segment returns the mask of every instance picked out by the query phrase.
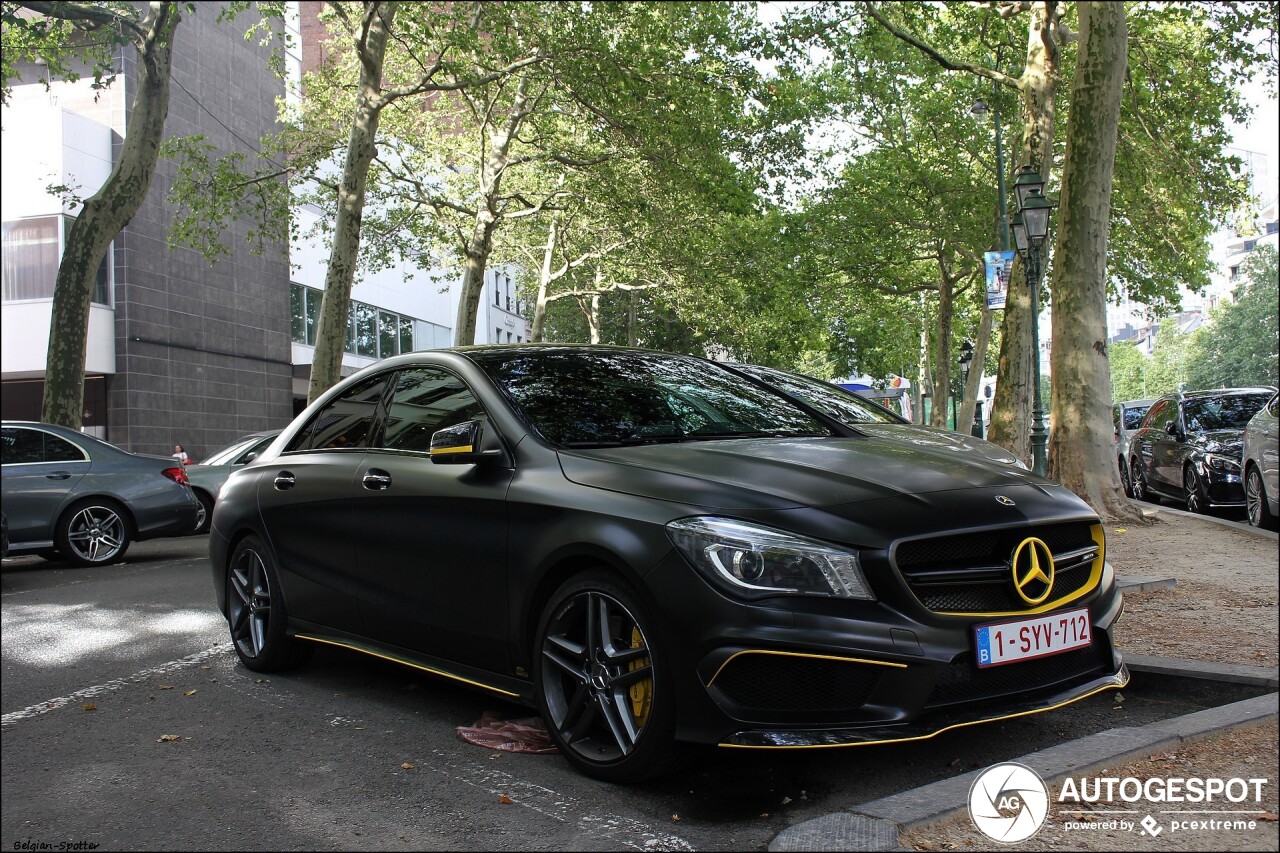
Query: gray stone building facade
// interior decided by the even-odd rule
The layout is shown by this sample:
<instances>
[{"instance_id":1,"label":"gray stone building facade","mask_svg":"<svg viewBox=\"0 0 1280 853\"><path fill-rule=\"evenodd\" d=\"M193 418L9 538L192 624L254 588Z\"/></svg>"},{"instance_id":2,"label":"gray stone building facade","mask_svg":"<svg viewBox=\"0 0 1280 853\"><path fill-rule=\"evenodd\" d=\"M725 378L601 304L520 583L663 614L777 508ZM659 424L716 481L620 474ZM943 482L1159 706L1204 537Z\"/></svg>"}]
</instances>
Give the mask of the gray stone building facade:
<instances>
[{"instance_id":1,"label":"gray stone building facade","mask_svg":"<svg viewBox=\"0 0 1280 853\"><path fill-rule=\"evenodd\" d=\"M114 313L114 372L89 373L86 424L118 446L134 451L167 453L180 442L195 460L248 432L286 425L294 413L291 396L289 246L284 240L259 255L251 254L244 238L249 225L237 222L224 237L232 254L213 265L196 251L166 245L175 211L168 198L177 165L162 158L143 206L116 239L110 254L111 280L109 310ZM166 137L202 134L219 154L256 151L260 137L276 129L277 99L284 96L284 83L269 71L267 49L243 36L249 21L216 22L222 4L201 4L184 13L176 37ZM110 92L95 102L85 87L56 84L47 94L37 82L18 85L11 103L27 111L46 108L79 114L110 128L112 153L120 152L134 93L135 52L128 48L120 52L120 72ZM4 418L39 418L40 370L10 370L17 360L5 342L2 404ZM13 144L17 113L6 108L4 153L6 174L29 149ZM6 253L12 222L23 220L22 199L5 196ZM6 282L5 313L40 307L38 298L12 299Z\"/></svg>"}]
</instances>

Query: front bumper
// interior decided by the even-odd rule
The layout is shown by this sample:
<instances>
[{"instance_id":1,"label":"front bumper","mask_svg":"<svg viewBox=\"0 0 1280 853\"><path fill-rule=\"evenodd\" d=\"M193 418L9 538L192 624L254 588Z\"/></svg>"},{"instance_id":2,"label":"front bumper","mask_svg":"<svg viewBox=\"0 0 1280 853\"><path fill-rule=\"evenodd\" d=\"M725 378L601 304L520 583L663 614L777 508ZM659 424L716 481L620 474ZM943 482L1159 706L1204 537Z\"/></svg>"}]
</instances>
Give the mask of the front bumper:
<instances>
[{"instance_id":1,"label":"front bumper","mask_svg":"<svg viewBox=\"0 0 1280 853\"><path fill-rule=\"evenodd\" d=\"M927 715L911 723L864 728L820 729L773 731L760 729L740 731L725 739L719 746L729 748L816 748L843 747L924 740L954 729L1030 715L1060 708L1101 692L1125 687L1131 679L1127 668L1122 665L1115 673L1096 678L1047 697L1009 700L998 709L984 706L957 708L949 711Z\"/></svg>"},{"instance_id":2,"label":"front bumper","mask_svg":"<svg viewBox=\"0 0 1280 853\"><path fill-rule=\"evenodd\" d=\"M980 670L974 663L973 627L999 618L932 613L906 599L854 602L811 598L751 604L732 601L703 585L703 594L689 595L689 568L673 555L648 576L650 588L670 614L679 710L678 739L731 748L818 748L925 739L954 728L1050 710L1126 684L1130 677L1111 641L1111 631L1124 606L1109 564L1095 589L1051 612L1088 608L1093 640L1090 647Z\"/></svg>"}]
</instances>

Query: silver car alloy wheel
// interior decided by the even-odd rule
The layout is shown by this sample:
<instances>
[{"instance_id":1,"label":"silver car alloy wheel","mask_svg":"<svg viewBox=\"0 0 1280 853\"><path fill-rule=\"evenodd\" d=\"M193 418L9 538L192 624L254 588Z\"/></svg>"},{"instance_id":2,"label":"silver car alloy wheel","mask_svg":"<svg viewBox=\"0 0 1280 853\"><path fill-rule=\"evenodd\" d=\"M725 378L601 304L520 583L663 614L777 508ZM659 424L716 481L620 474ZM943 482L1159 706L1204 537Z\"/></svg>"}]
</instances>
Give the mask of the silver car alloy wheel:
<instances>
[{"instance_id":1,"label":"silver car alloy wheel","mask_svg":"<svg viewBox=\"0 0 1280 853\"><path fill-rule=\"evenodd\" d=\"M73 552L73 556L85 562L95 564L108 562L120 553L127 541L125 522L113 509L102 505L90 505L76 512L69 522L67 530L67 544Z\"/></svg>"}]
</instances>

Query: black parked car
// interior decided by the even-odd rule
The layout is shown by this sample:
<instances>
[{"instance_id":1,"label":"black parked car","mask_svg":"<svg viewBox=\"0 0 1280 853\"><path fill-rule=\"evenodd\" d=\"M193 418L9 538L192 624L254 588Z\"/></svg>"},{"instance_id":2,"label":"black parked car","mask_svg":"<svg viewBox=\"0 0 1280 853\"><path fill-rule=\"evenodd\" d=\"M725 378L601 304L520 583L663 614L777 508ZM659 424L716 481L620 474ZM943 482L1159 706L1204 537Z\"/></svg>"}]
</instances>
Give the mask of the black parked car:
<instances>
[{"instance_id":1,"label":"black parked car","mask_svg":"<svg viewBox=\"0 0 1280 853\"><path fill-rule=\"evenodd\" d=\"M1244 388L1177 393L1161 397L1149 409L1136 433L1130 438L1128 459L1133 496L1142 500L1156 500L1163 496L1182 503L1189 512L1202 513L1213 507L1245 506L1245 498L1241 475L1241 449L1245 426L1275 392L1265 388Z\"/></svg>"},{"instance_id":2,"label":"black parked car","mask_svg":"<svg viewBox=\"0 0 1280 853\"><path fill-rule=\"evenodd\" d=\"M408 664L539 709L563 755L590 776L626 782L673 770L685 742L743 749L849 746L926 738L950 728L1052 708L1128 682L1110 633L1122 609L1098 517L1069 490L1012 466L843 424L714 363L690 357L621 348L524 345L419 352L388 358L347 379L315 402L254 461L229 476L213 511L210 553L217 599L243 665L261 672L296 665L316 642L339 646Z\"/></svg>"}]
</instances>

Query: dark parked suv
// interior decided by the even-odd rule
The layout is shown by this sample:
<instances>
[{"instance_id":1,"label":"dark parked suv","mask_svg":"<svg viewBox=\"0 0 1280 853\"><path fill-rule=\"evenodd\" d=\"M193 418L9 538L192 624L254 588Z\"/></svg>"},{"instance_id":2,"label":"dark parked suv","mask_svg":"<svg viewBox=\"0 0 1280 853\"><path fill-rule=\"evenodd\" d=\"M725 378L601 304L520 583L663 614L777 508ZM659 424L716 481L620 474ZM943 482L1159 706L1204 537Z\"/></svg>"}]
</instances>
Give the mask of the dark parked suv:
<instances>
[{"instance_id":1,"label":"dark parked suv","mask_svg":"<svg viewBox=\"0 0 1280 853\"><path fill-rule=\"evenodd\" d=\"M1130 440L1128 461L1134 498L1153 501L1165 497L1182 503L1191 512L1202 513L1213 507L1245 506L1245 497L1241 474L1241 449L1245 426L1275 392L1266 388L1243 388L1175 393L1159 398L1147 412L1140 427Z\"/></svg>"}]
</instances>

